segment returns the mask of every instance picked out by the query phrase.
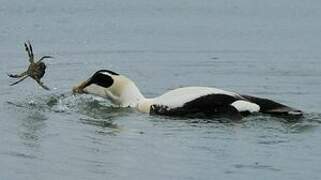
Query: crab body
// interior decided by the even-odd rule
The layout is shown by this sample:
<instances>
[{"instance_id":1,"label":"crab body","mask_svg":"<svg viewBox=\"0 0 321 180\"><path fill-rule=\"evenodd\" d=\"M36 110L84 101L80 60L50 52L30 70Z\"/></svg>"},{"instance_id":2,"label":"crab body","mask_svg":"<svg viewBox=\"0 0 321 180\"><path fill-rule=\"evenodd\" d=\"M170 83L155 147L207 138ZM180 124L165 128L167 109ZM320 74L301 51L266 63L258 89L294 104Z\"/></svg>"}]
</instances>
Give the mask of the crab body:
<instances>
[{"instance_id":1,"label":"crab body","mask_svg":"<svg viewBox=\"0 0 321 180\"><path fill-rule=\"evenodd\" d=\"M44 62L38 62L36 63L31 63L29 67L28 68L27 72L30 72L27 74L30 74L30 77L36 80L40 80L44 75L45 74L46 66Z\"/></svg>"},{"instance_id":2,"label":"crab body","mask_svg":"<svg viewBox=\"0 0 321 180\"><path fill-rule=\"evenodd\" d=\"M30 77L36 81L41 87L47 90L49 90L49 88L42 83L44 82L41 82L41 78L43 77L45 73L46 67L45 63L43 62L42 61L47 58L53 58L50 56L44 56L40 58L36 63L34 60L34 56L31 44L29 41L27 45L27 43L23 44L25 45L25 49L28 54L30 64L28 68L25 72L18 74L8 74L9 77L14 78L20 78L19 80L11 84L11 86L15 85L21 82L27 78Z\"/></svg>"}]
</instances>

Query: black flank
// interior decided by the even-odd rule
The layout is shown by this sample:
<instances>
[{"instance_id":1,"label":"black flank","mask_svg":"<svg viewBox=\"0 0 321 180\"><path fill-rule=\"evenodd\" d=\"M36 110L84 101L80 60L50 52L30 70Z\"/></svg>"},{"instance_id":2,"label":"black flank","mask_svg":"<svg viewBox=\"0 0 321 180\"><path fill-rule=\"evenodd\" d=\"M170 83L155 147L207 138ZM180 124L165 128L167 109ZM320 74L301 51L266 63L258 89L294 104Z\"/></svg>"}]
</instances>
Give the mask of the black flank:
<instances>
[{"instance_id":1,"label":"black flank","mask_svg":"<svg viewBox=\"0 0 321 180\"><path fill-rule=\"evenodd\" d=\"M208 117L224 117L237 120L242 118L241 114L240 114L236 108L230 105L237 100L239 100L239 98L227 95L221 94L212 94L203 96L191 101L186 103L181 107L171 109L166 106L160 105L152 105L150 114L173 116L182 116L199 118Z\"/></svg>"}]
</instances>

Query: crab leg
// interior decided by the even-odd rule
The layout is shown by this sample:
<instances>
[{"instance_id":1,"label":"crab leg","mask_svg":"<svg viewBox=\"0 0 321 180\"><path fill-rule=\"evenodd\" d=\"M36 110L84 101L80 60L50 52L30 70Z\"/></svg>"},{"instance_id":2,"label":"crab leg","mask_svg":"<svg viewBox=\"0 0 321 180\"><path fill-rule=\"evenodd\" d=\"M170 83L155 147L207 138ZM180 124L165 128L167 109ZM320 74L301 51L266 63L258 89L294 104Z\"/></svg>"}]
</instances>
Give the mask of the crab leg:
<instances>
[{"instance_id":1,"label":"crab leg","mask_svg":"<svg viewBox=\"0 0 321 180\"><path fill-rule=\"evenodd\" d=\"M34 56L32 47L30 41L28 41L30 53L31 54L31 58L34 59Z\"/></svg>"},{"instance_id":2,"label":"crab leg","mask_svg":"<svg viewBox=\"0 0 321 180\"><path fill-rule=\"evenodd\" d=\"M29 62L32 63L34 62L32 55L27 44L28 43L24 43L25 47L26 52L27 51L29 58Z\"/></svg>"},{"instance_id":3,"label":"crab leg","mask_svg":"<svg viewBox=\"0 0 321 180\"><path fill-rule=\"evenodd\" d=\"M26 71L20 74L7 74L9 77L14 78L20 78L27 75L29 73Z\"/></svg>"},{"instance_id":4,"label":"crab leg","mask_svg":"<svg viewBox=\"0 0 321 180\"><path fill-rule=\"evenodd\" d=\"M35 79L38 84L43 88L46 90L50 90L48 87L43 84L43 82L39 81L41 80Z\"/></svg>"},{"instance_id":5,"label":"crab leg","mask_svg":"<svg viewBox=\"0 0 321 180\"><path fill-rule=\"evenodd\" d=\"M31 59L31 55L27 44L25 43L24 42L25 48L26 52L27 51L29 59L30 57Z\"/></svg>"},{"instance_id":6,"label":"crab leg","mask_svg":"<svg viewBox=\"0 0 321 180\"><path fill-rule=\"evenodd\" d=\"M39 61L37 63L42 61L43 60L47 58L54 58L51 56L44 56L42 57L41 57Z\"/></svg>"},{"instance_id":7,"label":"crab leg","mask_svg":"<svg viewBox=\"0 0 321 180\"><path fill-rule=\"evenodd\" d=\"M9 85L11 86L15 85L21 82L30 76L26 75L19 80Z\"/></svg>"}]
</instances>

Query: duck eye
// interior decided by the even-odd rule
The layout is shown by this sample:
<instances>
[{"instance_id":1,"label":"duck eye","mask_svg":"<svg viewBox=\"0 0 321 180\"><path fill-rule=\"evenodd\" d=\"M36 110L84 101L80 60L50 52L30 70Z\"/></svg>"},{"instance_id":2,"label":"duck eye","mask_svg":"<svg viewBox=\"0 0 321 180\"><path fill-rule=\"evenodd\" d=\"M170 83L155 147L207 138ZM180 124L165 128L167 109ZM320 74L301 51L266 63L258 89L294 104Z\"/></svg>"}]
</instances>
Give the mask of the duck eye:
<instances>
[{"instance_id":1,"label":"duck eye","mask_svg":"<svg viewBox=\"0 0 321 180\"><path fill-rule=\"evenodd\" d=\"M105 74L99 73L97 73L93 75L90 81L91 84L95 84L103 87L106 88L110 87L113 83L114 81L111 76Z\"/></svg>"}]
</instances>

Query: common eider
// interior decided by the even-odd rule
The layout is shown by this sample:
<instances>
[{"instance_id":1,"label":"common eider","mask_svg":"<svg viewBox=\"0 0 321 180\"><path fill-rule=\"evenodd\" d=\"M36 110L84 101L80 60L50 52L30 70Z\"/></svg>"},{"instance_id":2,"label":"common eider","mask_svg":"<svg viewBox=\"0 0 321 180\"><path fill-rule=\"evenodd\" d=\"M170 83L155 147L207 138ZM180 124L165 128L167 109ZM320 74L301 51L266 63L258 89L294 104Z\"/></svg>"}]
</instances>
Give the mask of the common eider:
<instances>
[{"instance_id":1,"label":"common eider","mask_svg":"<svg viewBox=\"0 0 321 180\"><path fill-rule=\"evenodd\" d=\"M131 107L136 109L141 112L146 113L159 115L172 116L213 117L226 117L234 119L240 119L245 115L256 113L264 113L276 115L302 116L302 111L295 109L268 99L245 95L210 87L185 87L169 91L159 97L151 98L145 98L137 87L134 82L125 76L121 75L109 70L99 70L92 75L89 79L84 81L73 88L73 93L87 93L103 97L108 99L115 105L119 107Z\"/></svg>"}]
</instances>

